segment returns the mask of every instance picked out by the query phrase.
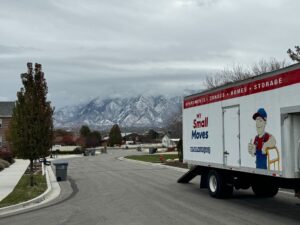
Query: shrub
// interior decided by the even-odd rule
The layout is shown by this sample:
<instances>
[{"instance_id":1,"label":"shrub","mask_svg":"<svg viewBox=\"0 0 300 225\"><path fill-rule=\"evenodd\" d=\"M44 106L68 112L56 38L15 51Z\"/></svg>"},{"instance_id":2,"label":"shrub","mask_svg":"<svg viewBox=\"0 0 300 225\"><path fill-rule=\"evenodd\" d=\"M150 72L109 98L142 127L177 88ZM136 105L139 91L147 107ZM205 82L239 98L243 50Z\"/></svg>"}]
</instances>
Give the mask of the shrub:
<instances>
[{"instance_id":1,"label":"shrub","mask_svg":"<svg viewBox=\"0 0 300 225\"><path fill-rule=\"evenodd\" d=\"M0 161L0 171L2 171L5 167Z\"/></svg>"},{"instance_id":2,"label":"shrub","mask_svg":"<svg viewBox=\"0 0 300 225\"><path fill-rule=\"evenodd\" d=\"M8 168L11 164L5 160L1 159L0 158L0 163L5 167L3 168Z\"/></svg>"},{"instance_id":3,"label":"shrub","mask_svg":"<svg viewBox=\"0 0 300 225\"><path fill-rule=\"evenodd\" d=\"M0 152L0 158L7 161L7 162L12 163L14 162L13 157L13 155L11 151L7 150L3 150L1 151Z\"/></svg>"},{"instance_id":4,"label":"shrub","mask_svg":"<svg viewBox=\"0 0 300 225\"><path fill-rule=\"evenodd\" d=\"M175 151L175 147L168 147L167 150L167 152L171 152Z\"/></svg>"},{"instance_id":5,"label":"shrub","mask_svg":"<svg viewBox=\"0 0 300 225\"><path fill-rule=\"evenodd\" d=\"M79 147L78 147L73 150L73 154L82 154L83 152L83 150Z\"/></svg>"},{"instance_id":6,"label":"shrub","mask_svg":"<svg viewBox=\"0 0 300 225\"><path fill-rule=\"evenodd\" d=\"M82 154L83 152L84 151L79 148L77 148L71 151L60 151L56 154L64 155L73 154Z\"/></svg>"}]
</instances>

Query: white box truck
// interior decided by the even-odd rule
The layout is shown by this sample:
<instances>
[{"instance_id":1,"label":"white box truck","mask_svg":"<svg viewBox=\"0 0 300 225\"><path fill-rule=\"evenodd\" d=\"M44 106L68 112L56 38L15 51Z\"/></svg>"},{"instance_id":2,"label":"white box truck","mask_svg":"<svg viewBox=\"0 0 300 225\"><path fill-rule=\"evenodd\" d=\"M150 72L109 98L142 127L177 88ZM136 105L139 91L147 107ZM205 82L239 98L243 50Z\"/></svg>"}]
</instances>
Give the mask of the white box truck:
<instances>
[{"instance_id":1,"label":"white box truck","mask_svg":"<svg viewBox=\"0 0 300 225\"><path fill-rule=\"evenodd\" d=\"M266 197L274 197L280 188L294 189L296 194L299 195L300 185L300 64L293 65L276 71L267 73L234 83L229 84L186 97L183 103L183 151L184 161L192 165L192 169L178 180L179 183L187 183L197 175L201 175L200 188L208 188L211 196L221 198L231 196L233 189L247 189L251 187L257 196Z\"/></svg>"}]
</instances>

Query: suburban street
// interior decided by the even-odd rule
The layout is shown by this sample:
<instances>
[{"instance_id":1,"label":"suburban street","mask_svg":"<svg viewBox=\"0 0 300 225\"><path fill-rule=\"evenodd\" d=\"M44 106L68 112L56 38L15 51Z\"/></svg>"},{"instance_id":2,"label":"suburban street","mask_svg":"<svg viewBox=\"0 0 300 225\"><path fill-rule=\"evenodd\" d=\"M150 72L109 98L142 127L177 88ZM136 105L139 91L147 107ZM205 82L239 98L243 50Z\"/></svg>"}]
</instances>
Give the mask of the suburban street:
<instances>
[{"instance_id":1,"label":"suburban street","mask_svg":"<svg viewBox=\"0 0 300 225\"><path fill-rule=\"evenodd\" d=\"M224 224L275 224L300 224L300 201L291 194L281 192L274 199L260 199L255 197L251 191L236 191L232 199L221 200L211 198L206 190L199 189L199 177L195 179L189 184L177 184L177 180L183 173L172 169L156 167L128 161L120 161L117 157L133 154L137 151L127 150L109 150L108 154L70 159L68 171L69 181L61 183L62 192L60 197L42 208L16 215L0 217L0 224L25 225L43 224L48 225L60 224L65 225L88 225L103 224L112 225L143 224L156 225L168 224L172 225L195 224L213 224L217 225Z\"/></svg>"}]
</instances>

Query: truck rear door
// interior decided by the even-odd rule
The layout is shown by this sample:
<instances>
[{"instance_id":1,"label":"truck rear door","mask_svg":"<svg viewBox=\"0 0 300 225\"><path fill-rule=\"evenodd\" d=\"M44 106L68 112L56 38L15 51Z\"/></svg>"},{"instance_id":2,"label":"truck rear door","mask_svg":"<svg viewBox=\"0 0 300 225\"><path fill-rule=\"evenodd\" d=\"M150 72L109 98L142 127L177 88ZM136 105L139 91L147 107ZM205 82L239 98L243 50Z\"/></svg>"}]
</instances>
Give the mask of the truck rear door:
<instances>
[{"instance_id":1,"label":"truck rear door","mask_svg":"<svg viewBox=\"0 0 300 225\"><path fill-rule=\"evenodd\" d=\"M240 157L240 120L239 105L234 105L236 106L224 107L223 110L223 147L224 165L231 167L239 167L241 162Z\"/></svg>"},{"instance_id":2,"label":"truck rear door","mask_svg":"<svg viewBox=\"0 0 300 225\"><path fill-rule=\"evenodd\" d=\"M300 178L300 112L291 112L292 113L285 113L281 115L282 120L281 124L282 138L282 157L279 156L280 160L282 160L283 172L283 176L291 178ZM295 107L295 109L299 110L299 107ZM293 111L293 107L290 107L292 111Z\"/></svg>"}]
</instances>

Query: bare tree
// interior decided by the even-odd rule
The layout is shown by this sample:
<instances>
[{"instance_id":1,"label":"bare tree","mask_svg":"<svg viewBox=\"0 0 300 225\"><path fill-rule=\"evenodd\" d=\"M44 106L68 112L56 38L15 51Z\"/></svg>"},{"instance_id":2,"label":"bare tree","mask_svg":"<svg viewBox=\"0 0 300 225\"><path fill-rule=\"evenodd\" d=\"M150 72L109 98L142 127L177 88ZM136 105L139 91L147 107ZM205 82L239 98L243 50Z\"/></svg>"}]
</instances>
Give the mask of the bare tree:
<instances>
[{"instance_id":1,"label":"bare tree","mask_svg":"<svg viewBox=\"0 0 300 225\"><path fill-rule=\"evenodd\" d=\"M229 68L223 70L221 76L225 84L228 83L230 83L245 79L252 76L250 72L246 67L245 69L242 65L238 64L235 64L231 69Z\"/></svg>"},{"instance_id":2,"label":"bare tree","mask_svg":"<svg viewBox=\"0 0 300 225\"><path fill-rule=\"evenodd\" d=\"M244 68L243 66L238 64L235 64L231 67L233 68L224 68L222 71L218 72L212 76L207 76L204 84L207 89L215 88L216 87L226 84L234 82L240 80L245 79L251 76L250 72L249 70Z\"/></svg>"},{"instance_id":3,"label":"bare tree","mask_svg":"<svg viewBox=\"0 0 300 225\"><path fill-rule=\"evenodd\" d=\"M215 87L219 86L223 83L222 82L221 76L218 76L215 75L211 76L206 76L205 81L205 85L207 89L211 89Z\"/></svg>"},{"instance_id":4,"label":"bare tree","mask_svg":"<svg viewBox=\"0 0 300 225\"><path fill-rule=\"evenodd\" d=\"M239 64L235 64L230 68L226 68L212 76L207 76L204 83L205 87L208 89L214 88L225 84L231 83L242 80L265 73L273 71L284 67L288 65L287 64L284 60L280 61L274 58L270 58L269 61L263 60L263 59L253 65L249 68Z\"/></svg>"},{"instance_id":5,"label":"bare tree","mask_svg":"<svg viewBox=\"0 0 300 225\"><path fill-rule=\"evenodd\" d=\"M289 48L287 52L290 57L293 61L300 62L300 48L299 46L295 46L295 51L294 51L290 49Z\"/></svg>"},{"instance_id":6,"label":"bare tree","mask_svg":"<svg viewBox=\"0 0 300 225\"><path fill-rule=\"evenodd\" d=\"M178 106L177 110L174 112L170 114L170 118L166 121L166 125L164 128L164 130L166 133L169 132L171 133L171 136L178 138L182 138L182 110L181 106Z\"/></svg>"},{"instance_id":7,"label":"bare tree","mask_svg":"<svg viewBox=\"0 0 300 225\"><path fill-rule=\"evenodd\" d=\"M254 76L269 72L280 69L288 65L285 61L285 60L280 61L275 58L270 58L269 61L262 59L258 62L254 64L251 68L251 74Z\"/></svg>"}]
</instances>

